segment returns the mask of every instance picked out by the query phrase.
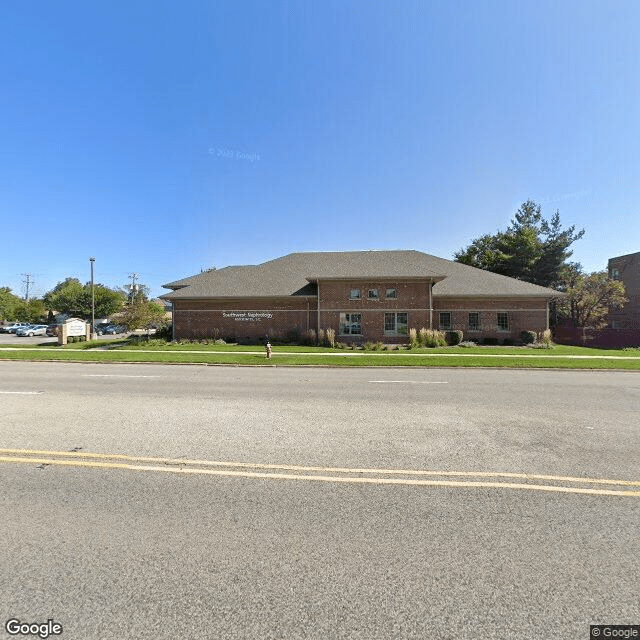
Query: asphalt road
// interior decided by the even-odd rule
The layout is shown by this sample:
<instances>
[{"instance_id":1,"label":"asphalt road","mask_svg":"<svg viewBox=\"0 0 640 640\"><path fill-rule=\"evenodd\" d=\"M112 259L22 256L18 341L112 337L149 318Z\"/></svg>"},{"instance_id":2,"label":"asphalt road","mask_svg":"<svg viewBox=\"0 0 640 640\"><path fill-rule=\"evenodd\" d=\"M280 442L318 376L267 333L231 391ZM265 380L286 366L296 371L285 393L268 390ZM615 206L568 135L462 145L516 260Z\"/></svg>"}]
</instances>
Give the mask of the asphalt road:
<instances>
[{"instance_id":1,"label":"asphalt road","mask_svg":"<svg viewBox=\"0 0 640 640\"><path fill-rule=\"evenodd\" d=\"M64 626L62 639L159 638L589 638L589 624L640 624L640 496L607 495L607 491L640 490L640 486L580 482L585 478L640 482L640 375L636 372L525 371L444 369L306 369L0 362L0 447L77 454L32 454L49 462L16 461L21 454L6 454L0 464L2 519L0 526L0 612L27 622L52 619ZM144 461L145 457L226 462L222 465ZM122 458L86 458L87 453L132 456L127 469ZM436 471L437 475L410 475L408 471ZM498 474L528 474L527 480Z\"/></svg>"}]
</instances>

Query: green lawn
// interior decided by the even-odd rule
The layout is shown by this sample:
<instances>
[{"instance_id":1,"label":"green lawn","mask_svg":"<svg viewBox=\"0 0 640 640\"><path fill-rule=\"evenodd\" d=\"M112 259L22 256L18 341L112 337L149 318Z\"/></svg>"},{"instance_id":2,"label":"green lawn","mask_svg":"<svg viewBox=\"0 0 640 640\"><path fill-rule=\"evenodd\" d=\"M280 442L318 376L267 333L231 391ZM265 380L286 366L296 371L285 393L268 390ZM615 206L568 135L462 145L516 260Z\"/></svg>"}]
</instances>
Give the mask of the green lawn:
<instances>
[{"instance_id":1,"label":"green lawn","mask_svg":"<svg viewBox=\"0 0 640 640\"><path fill-rule=\"evenodd\" d=\"M129 344L125 338L68 344L63 347L53 344L4 346L0 344L0 360L54 360L108 362L146 362L255 365L377 366L486 367L536 368L615 369L640 369L640 349L619 350L561 346L548 350L523 347L446 347L434 349L417 349L388 352L382 351L356 351L317 347L275 346L273 360L267 360L261 346L218 345L193 343L183 344Z\"/></svg>"}]
</instances>

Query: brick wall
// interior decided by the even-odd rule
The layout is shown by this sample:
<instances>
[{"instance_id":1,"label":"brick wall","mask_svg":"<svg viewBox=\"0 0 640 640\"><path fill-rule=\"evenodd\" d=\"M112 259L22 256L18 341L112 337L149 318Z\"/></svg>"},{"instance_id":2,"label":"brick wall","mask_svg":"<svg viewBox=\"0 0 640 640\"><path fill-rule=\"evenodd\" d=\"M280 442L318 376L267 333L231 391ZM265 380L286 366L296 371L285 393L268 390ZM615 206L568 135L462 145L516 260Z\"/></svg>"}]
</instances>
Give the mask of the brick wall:
<instances>
[{"instance_id":1,"label":"brick wall","mask_svg":"<svg viewBox=\"0 0 640 640\"><path fill-rule=\"evenodd\" d=\"M640 253L636 253L609 259L609 276L623 282L628 300L623 307L610 310L609 319L610 326L629 332L633 331L640 332Z\"/></svg>"},{"instance_id":2,"label":"brick wall","mask_svg":"<svg viewBox=\"0 0 640 640\"><path fill-rule=\"evenodd\" d=\"M321 315L320 320L321 329L332 328L336 331L337 340L346 342L381 341L388 343L400 343L409 341L406 333L394 334L385 333L385 313L396 312L406 312L411 322L417 322L429 327L429 290L430 284L428 280L406 282L382 280L354 280L350 281L319 281ZM359 314L361 318L361 335L340 334L340 313ZM359 290L360 298L351 298L352 290ZM369 290L377 290L378 297L369 297ZM395 290L395 297L390 297L390 290Z\"/></svg>"},{"instance_id":3,"label":"brick wall","mask_svg":"<svg viewBox=\"0 0 640 640\"><path fill-rule=\"evenodd\" d=\"M502 298L488 299L449 298L447 299L434 299L434 328L439 328L440 312L450 312L452 329L462 331L465 339L474 340L486 337L502 339L507 338L519 339L521 331L528 331L543 332L547 327L547 300L537 298L520 298L516 299ZM469 330L469 315L476 311L479 315L480 331ZM498 313L507 313L508 331L498 329Z\"/></svg>"},{"instance_id":4,"label":"brick wall","mask_svg":"<svg viewBox=\"0 0 640 640\"><path fill-rule=\"evenodd\" d=\"M547 302L541 299L468 299L434 299L433 322L430 326L429 295L429 284L426 280L421 282L361 281L320 281L321 310L320 329L333 328L339 341L381 341L389 343L407 342L408 336L402 333L393 336L385 332L385 313L408 313L407 329L438 328L440 312L449 312L451 316L451 329L461 329L465 339L478 340L487 337L519 339L522 330L543 331L547 326ZM318 314L315 299L284 298L283 299L248 299L179 300L175 302L174 327L176 338L237 337L263 338L267 336L284 338L289 331L303 332L309 328L318 330ZM360 314L361 335L340 335L340 313ZM469 331L468 312L478 312L480 316L480 331ZM497 312L508 313L509 331L497 330ZM351 289L360 289L360 299L350 299ZM368 298L368 289L378 289L378 298ZM396 298L387 296L387 289L396 289Z\"/></svg>"},{"instance_id":5,"label":"brick wall","mask_svg":"<svg viewBox=\"0 0 640 640\"><path fill-rule=\"evenodd\" d=\"M174 319L174 334L176 338L196 339L213 337L234 338L249 337L253 338L276 337L285 337L287 332L292 331L304 332L307 328L316 328L316 301L301 299L269 300L243 299L230 299L228 300L180 300L175 302Z\"/></svg>"}]
</instances>

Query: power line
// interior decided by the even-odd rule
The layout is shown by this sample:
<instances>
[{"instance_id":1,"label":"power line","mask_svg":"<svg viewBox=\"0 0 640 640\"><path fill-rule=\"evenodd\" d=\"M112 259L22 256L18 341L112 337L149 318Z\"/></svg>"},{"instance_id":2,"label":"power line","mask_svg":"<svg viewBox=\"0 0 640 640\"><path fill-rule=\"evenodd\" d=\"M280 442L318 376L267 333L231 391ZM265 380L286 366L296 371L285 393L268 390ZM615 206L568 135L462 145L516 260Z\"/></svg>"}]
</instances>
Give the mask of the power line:
<instances>
[{"instance_id":1,"label":"power line","mask_svg":"<svg viewBox=\"0 0 640 640\"><path fill-rule=\"evenodd\" d=\"M20 274L25 277L25 281L24 279L23 282L26 286L26 291L25 300L28 304L29 300L29 290L30 284L33 284L33 275L31 274Z\"/></svg>"}]
</instances>

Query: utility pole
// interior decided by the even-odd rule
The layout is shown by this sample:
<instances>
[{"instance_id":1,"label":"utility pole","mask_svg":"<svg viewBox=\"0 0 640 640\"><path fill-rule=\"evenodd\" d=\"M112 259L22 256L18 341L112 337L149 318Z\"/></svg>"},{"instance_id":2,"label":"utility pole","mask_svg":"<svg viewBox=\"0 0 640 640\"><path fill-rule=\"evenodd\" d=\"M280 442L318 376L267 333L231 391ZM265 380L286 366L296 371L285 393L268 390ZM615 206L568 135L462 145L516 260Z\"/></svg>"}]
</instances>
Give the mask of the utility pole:
<instances>
[{"instance_id":1,"label":"utility pole","mask_svg":"<svg viewBox=\"0 0 640 640\"><path fill-rule=\"evenodd\" d=\"M94 275L94 267L95 257L90 257L91 275L91 288L92 292L91 315L91 326L90 331L92 340L96 338L95 331L95 298Z\"/></svg>"},{"instance_id":2,"label":"utility pole","mask_svg":"<svg viewBox=\"0 0 640 640\"><path fill-rule=\"evenodd\" d=\"M130 297L132 301L134 297L137 290L136 280L140 277L138 273L131 273L128 277L132 280L132 284L130 286Z\"/></svg>"},{"instance_id":3,"label":"utility pole","mask_svg":"<svg viewBox=\"0 0 640 640\"><path fill-rule=\"evenodd\" d=\"M24 282L26 286L26 291L25 300L28 304L29 300L29 288L31 283L32 285L33 281L33 276L30 274L20 274L26 278L23 282Z\"/></svg>"}]
</instances>

